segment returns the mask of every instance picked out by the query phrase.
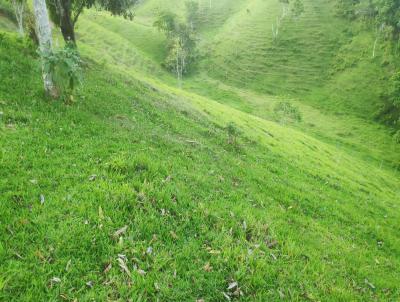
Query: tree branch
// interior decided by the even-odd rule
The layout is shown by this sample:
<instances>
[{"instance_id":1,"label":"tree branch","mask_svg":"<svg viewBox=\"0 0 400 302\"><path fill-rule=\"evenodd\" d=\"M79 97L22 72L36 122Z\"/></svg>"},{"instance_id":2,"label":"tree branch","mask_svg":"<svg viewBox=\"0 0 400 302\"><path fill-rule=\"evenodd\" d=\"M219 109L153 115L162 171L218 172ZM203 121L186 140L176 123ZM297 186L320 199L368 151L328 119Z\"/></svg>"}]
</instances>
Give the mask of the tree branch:
<instances>
[{"instance_id":1,"label":"tree branch","mask_svg":"<svg viewBox=\"0 0 400 302\"><path fill-rule=\"evenodd\" d=\"M85 5L85 1L83 0L82 0L81 4L74 17L72 21L72 22L74 26L77 21L79 16L83 10Z\"/></svg>"}]
</instances>

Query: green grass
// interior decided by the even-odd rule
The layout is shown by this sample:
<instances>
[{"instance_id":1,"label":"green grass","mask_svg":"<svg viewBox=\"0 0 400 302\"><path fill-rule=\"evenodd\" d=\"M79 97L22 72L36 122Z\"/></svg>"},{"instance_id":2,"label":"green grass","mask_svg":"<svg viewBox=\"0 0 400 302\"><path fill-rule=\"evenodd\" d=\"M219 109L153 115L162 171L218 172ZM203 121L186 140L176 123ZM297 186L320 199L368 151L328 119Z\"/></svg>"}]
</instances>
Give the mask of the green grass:
<instances>
[{"instance_id":1,"label":"green grass","mask_svg":"<svg viewBox=\"0 0 400 302\"><path fill-rule=\"evenodd\" d=\"M400 252L399 227L399 146L392 143L390 130L370 120L377 103L376 97L383 88L384 76L365 85L361 76L370 81L385 58L382 51L375 61L354 51L370 43L371 36L361 30L351 38L342 30L347 24L331 15L329 1L306 1L306 15L298 21L288 20L278 44L271 43L270 24L280 10L275 1L221 1L207 9L208 1L201 1L202 10L214 23L204 22L200 30L200 51L207 56L179 90L173 77L159 66L165 53L162 35L152 28L153 11L165 1L146 1L138 10L135 23L90 11L83 15L78 28L79 48L87 64L84 85L76 94L76 102L70 106L44 99L36 51L13 35L0 35L0 265L0 300L9 301L128 301L227 301L223 293L238 301L395 301L400 298L399 279ZM300 109L302 122L283 122L274 112L275 105L286 100ZM227 286L236 281L242 293L239 297ZM119 257L128 266L130 276L119 267ZM226 126L232 123L239 134L232 136ZM356 93L358 81L370 90ZM113 235L125 225L127 229L118 236ZM234 45L241 48L237 58ZM362 59L354 65L354 57ZM393 67L389 63L384 74Z\"/></svg>"}]
</instances>

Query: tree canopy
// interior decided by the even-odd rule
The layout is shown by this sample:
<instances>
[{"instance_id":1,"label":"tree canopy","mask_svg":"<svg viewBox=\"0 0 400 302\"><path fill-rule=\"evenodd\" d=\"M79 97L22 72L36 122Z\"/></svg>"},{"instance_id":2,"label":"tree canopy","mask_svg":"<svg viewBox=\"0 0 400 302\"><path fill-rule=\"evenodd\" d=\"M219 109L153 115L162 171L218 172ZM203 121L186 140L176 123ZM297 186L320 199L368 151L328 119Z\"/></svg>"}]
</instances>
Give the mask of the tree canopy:
<instances>
[{"instance_id":1,"label":"tree canopy","mask_svg":"<svg viewBox=\"0 0 400 302\"><path fill-rule=\"evenodd\" d=\"M64 39L66 42L70 41L76 44L75 31L75 25L84 9L88 9L95 6L97 8L111 13L111 15L118 16L123 16L124 18L131 19L133 18L133 13L132 9L138 0L47 0L51 18L54 23L60 28Z\"/></svg>"},{"instance_id":2,"label":"tree canopy","mask_svg":"<svg viewBox=\"0 0 400 302\"><path fill-rule=\"evenodd\" d=\"M392 35L393 39L398 39L400 32L400 0L338 0L337 5L337 9L339 14L348 18L352 19L361 18L366 19L375 23L379 25L383 25L388 28Z\"/></svg>"}]
</instances>

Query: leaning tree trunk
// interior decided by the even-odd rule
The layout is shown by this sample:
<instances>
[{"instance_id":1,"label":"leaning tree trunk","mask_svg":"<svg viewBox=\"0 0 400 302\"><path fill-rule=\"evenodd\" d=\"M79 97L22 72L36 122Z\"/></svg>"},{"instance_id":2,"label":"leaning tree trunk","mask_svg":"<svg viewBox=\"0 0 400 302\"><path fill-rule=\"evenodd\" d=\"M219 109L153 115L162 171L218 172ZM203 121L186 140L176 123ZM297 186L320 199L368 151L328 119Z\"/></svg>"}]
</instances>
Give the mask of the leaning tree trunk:
<instances>
[{"instance_id":1,"label":"leaning tree trunk","mask_svg":"<svg viewBox=\"0 0 400 302\"><path fill-rule=\"evenodd\" d=\"M69 15L67 14L63 16L62 15L61 24L61 31L65 42L71 42L74 44L76 44L74 27L71 20Z\"/></svg>"},{"instance_id":2,"label":"leaning tree trunk","mask_svg":"<svg viewBox=\"0 0 400 302\"><path fill-rule=\"evenodd\" d=\"M64 40L66 43L71 42L74 44L76 44L75 36L74 23L72 20L71 15L71 1L69 0L58 0L57 3L58 8L60 17L60 26L61 30Z\"/></svg>"},{"instance_id":3,"label":"leaning tree trunk","mask_svg":"<svg viewBox=\"0 0 400 302\"><path fill-rule=\"evenodd\" d=\"M51 31L48 13L45 0L33 0L33 4L36 24L36 28L37 34L39 41L39 48L41 53L46 56L52 52L52 40ZM57 90L53 82L52 76L50 72L46 69L42 61L42 74L44 85L45 93L54 98L58 96Z\"/></svg>"}]
</instances>

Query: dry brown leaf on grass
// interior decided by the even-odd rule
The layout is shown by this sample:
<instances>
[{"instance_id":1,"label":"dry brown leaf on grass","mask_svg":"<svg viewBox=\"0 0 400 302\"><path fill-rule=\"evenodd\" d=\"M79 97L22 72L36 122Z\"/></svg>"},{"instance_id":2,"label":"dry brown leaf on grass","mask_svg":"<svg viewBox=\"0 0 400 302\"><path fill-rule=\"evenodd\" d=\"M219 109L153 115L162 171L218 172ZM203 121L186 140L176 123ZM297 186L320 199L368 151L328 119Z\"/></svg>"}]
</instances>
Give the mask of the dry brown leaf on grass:
<instances>
[{"instance_id":1,"label":"dry brown leaf on grass","mask_svg":"<svg viewBox=\"0 0 400 302\"><path fill-rule=\"evenodd\" d=\"M93 281L88 281L87 283L86 281L86 286L90 288L94 287L93 286Z\"/></svg>"},{"instance_id":2,"label":"dry brown leaf on grass","mask_svg":"<svg viewBox=\"0 0 400 302\"><path fill-rule=\"evenodd\" d=\"M125 225L125 226L121 228L114 232L113 237L116 238L117 238L124 233L125 233L128 228L129 227Z\"/></svg>"},{"instance_id":3,"label":"dry brown leaf on grass","mask_svg":"<svg viewBox=\"0 0 400 302\"><path fill-rule=\"evenodd\" d=\"M89 176L89 181L94 181L97 177L97 175L95 174Z\"/></svg>"},{"instance_id":4,"label":"dry brown leaf on grass","mask_svg":"<svg viewBox=\"0 0 400 302\"><path fill-rule=\"evenodd\" d=\"M268 248L272 249L278 245L278 242L275 240L273 240L271 241L268 240L265 242Z\"/></svg>"},{"instance_id":5,"label":"dry brown leaf on grass","mask_svg":"<svg viewBox=\"0 0 400 302\"><path fill-rule=\"evenodd\" d=\"M376 287L367 279L365 279L365 284L369 286L371 289L375 289Z\"/></svg>"},{"instance_id":6,"label":"dry brown leaf on grass","mask_svg":"<svg viewBox=\"0 0 400 302\"><path fill-rule=\"evenodd\" d=\"M230 283L229 284L227 289L229 290L232 290L238 287L238 283L235 281Z\"/></svg>"},{"instance_id":7,"label":"dry brown leaf on grass","mask_svg":"<svg viewBox=\"0 0 400 302\"><path fill-rule=\"evenodd\" d=\"M177 240L179 238L177 234L175 232L171 231L170 230L170 234L173 239Z\"/></svg>"},{"instance_id":8,"label":"dry brown leaf on grass","mask_svg":"<svg viewBox=\"0 0 400 302\"><path fill-rule=\"evenodd\" d=\"M54 286L53 285L61 282L61 279L58 277L52 277L50 280L50 287Z\"/></svg>"},{"instance_id":9,"label":"dry brown leaf on grass","mask_svg":"<svg viewBox=\"0 0 400 302\"><path fill-rule=\"evenodd\" d=\"M211 272L213 268L212 267L209 262L208 262L204 265L203 270L207 272Z\"/></svg>"},{"instance_id":10,"label":"dry brown leaf on grass","mask_svg":"<svg viewBox=\"0 0 400 302\"><path fill-rule=\"evenodd\" d=\"M62 293L59 295L60 298L66 301L70 301L70 300L66 294Z\"/></svg>"},{"instance_id":11,"label":"dry brown leaf on grass","mask_svg":"<svg viewBox=\"0 0 400 302\"><path fill-rule=\"evenodd\" d=\"M144 270L140 269L137 270L137 271L139 275L144 276L146 273Z\"/></svg>"},{"instance_id":12,"label":"dry brown leaf on grass","mask_svg":"<svg viewBox=\"0 0 400 302\"><path fill-rule=\"evenodd\" d=\"M122 257L118 257L118 262L121 269L130 277L131 275L131 273L126 264L124 259Z\"/></svg>"},{"instance_id":13,"label":"dry brown leaf on grass","mask_svg":"<svg viewBox=\"0 0 400 302\"><path fill-rule=\"evenodd\" d=\"M243 292L241 290L237 281L233 281L229 283L227 288L228 294L226 294L230 297L232 296L234 297L238 297L243 295Z\"/></svg>"},{"instance_id":14,"label":"dry brown leaf on grass","mask_svg":"<svg viewBox=\"0 0 400 302\"><path fill-rule=\"evenodd\" d=\"M110 271L112 267L112 263L111 262L107 264L106 263L105 269L104 267L103 273L106 274Z\"/></svg>"},{"instance_id":15,"label":"dry brown leaf on grass","mask_svg":"<svg viewBox=\"0 0 400 302\"><path fill-rule=\"evenodd\" d=\"M231 299L229 295L227 293L223 292L222 291L223 296L229 301L231 301Z\"/></svg>"}]
</instances>

